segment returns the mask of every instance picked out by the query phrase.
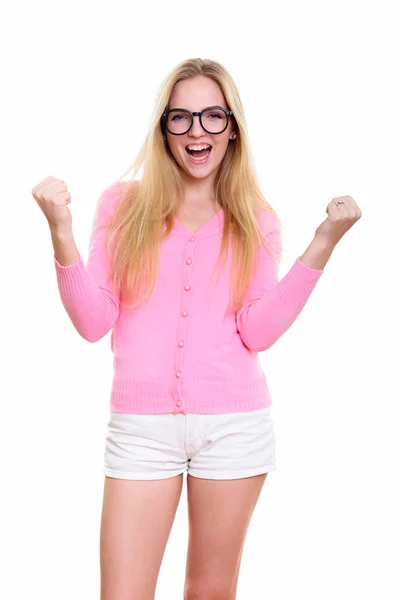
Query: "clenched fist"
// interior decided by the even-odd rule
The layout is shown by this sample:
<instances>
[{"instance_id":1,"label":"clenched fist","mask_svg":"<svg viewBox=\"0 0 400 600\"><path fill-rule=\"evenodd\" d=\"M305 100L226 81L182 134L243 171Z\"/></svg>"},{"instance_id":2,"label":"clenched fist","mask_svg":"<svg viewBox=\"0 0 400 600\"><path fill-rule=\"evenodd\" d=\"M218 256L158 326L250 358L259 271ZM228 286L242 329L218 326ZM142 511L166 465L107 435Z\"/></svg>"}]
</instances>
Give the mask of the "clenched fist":
<instances>
[{"instance_id":1,"label":"clenched fist","mask_svg":"<svg viewBox=\"0 0 400 600\"><path fill-rule=\"evenodd\" d=\"M64 181L58 179L50 175L36 185L32 190L32 194L45 216L52 231L63 229L67 230L71 228L72 224L72 215L67 205L71 203L71 196Z\"/></svg>"},{"instance_id":2,"label":"clenched fist","mask_svg":"<svg viewBox=\"0 0 400 600\"><path fill-rule=\"evenodd\" d=\"M362 214L361 210L351 196L347 195L345 196L335 197L328 205L326 209L328 216L319 226L316 230L315 234L317 238L324 239L335 246L346 232L361 218Z\"/></svg>"}]
</instances>

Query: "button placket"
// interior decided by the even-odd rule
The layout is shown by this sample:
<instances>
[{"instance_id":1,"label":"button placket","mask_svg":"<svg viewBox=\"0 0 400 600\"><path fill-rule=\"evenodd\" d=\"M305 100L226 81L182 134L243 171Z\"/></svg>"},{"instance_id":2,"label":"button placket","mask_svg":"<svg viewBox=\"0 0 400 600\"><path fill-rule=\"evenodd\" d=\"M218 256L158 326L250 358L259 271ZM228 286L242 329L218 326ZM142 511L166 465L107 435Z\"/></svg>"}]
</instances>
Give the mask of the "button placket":
<instances>
[{"instance_id":1,"label":"button placket","mask_svg":"<svg viewBox=\"0 0 400 600\"><path fill-rule=\"evenodd\" d=\"M181 310L178 326L174 366L175 366L175 373L176 387L178 398L175 403L175 412L181 412L184 401L181 391L180 385L183 374L183 366L184 350L186 346L186 335L188 323L189 308L191 296L192 284L192 274L195 236L190 236L187 244L185 250L184 262L182 272Z\"/></svg>"}]
</instances>

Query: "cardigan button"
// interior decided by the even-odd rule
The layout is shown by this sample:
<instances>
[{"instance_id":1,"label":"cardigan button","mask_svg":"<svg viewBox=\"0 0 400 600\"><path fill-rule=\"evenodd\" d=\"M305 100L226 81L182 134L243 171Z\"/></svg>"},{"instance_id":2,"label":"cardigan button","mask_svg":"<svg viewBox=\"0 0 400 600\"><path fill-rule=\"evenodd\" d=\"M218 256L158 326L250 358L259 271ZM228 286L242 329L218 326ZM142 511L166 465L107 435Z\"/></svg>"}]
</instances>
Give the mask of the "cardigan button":
<instances>
[{"instance_id":1,"label":"cardigan button","mask_svg":"<svg viewBox=\"0 0 400 600\"><path fill-rule=\"evenodd\" d=\"M184 287L185 291L189 291L191 288L191 286L189 285L185 285Z\"/></svg>"},{"instance_id":2,"label":"cardigan button","mask_svg":"<svg viewBox=\"0 0 400 600\"><path fill-rule=\"evenodd\" d=\"M179 347L183 347L184 346L184 342L182 339L178 344Z\"/></svg>"},{"instance_id":3,"label":"cardigan button","mask_svg":"<svg viewBox=\"0 0 400 600\"><path fill-rule=\"evenodd\" d=\"M186 261L187 266L188 265L192 264L192 261L189 257Z\"/></svg>"},{"instance_id":4,"label":"cardigan button","mask_svg":"<svg viewBox=\"0 0 400 600\"><path fill-rule=\"evenodd\" d=\"M193 242L194 240L195 242L195 237L193 236L192 235L189 239L189 241Z\"/></svg>"},{"instance_id":5,"label":"cardigan button","mask_svg":"<svg viewBox=\"0 0 400 600\"><path fill-rule=\"evenodd\" d=\"M180 407L182 404L183 403L179 400L176 402L176 406Z\"/></svg>"},{"instance_id":6,"label":"cardigan button","mask_svg":"<svg viewBox=\"0 0 400 600\"><path fill-rule=\"evenodd\" d=\"M188 315L188 311L184 311L181 313L183 317L186 317Z\"/></svg>"},{"instance_id":7,"label":"cardigan button","mask_svg":"<svg viewBox=\"0 0 400 600\"><path fill-rule=\"evenodd\" d=\"M176 377L179 378L181 377L181 372L177 371L179 372L176 372Z\"/></svg>"}]
</instances>

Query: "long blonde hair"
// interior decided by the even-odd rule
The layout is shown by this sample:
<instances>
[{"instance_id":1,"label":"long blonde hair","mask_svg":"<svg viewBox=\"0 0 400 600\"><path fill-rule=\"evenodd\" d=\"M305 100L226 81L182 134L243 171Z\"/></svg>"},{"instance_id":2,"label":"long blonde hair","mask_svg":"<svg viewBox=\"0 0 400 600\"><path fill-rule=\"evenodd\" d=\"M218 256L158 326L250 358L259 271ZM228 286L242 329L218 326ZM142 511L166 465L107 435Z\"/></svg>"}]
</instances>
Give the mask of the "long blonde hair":
<instances>
[{"instance_id":1,"label":"long blonde hair","mask_svg":"<svg viewBox=\"0 0 400 600\"><path fill-rule=\"evenodd\" d=\"M134 162L122 176L120 180L132 169L131 180L125 183L121 199L110 221L106 238L107 250L111 263L111 276L115 287L122 295L131 308L150 298L156 282L161 240L169 235L173 227L174 218L183 196L183 185L180 170L164 140L161 128L161 117L168 104L174 86L178 81L201 75L207 77L218 83L233 114L236 134L235 142L230 141L225 155L216 175L214 187L215 197L224 210L225 219L217 267L227 256L230 234L232 235L232 268L230 282L230 306L234 309L239 309L251 277L258 244L262 243L272 256L269 246L259 227L256 214L259 209L276 213L265 199L259 187L251 153L243 107L237 88L230 74L219 62L207 59L195 58L182 61L163 80L156 97L148 134ZM139 182L135 179L141 167L143 171Z\"/></svg>"}]
</instances>

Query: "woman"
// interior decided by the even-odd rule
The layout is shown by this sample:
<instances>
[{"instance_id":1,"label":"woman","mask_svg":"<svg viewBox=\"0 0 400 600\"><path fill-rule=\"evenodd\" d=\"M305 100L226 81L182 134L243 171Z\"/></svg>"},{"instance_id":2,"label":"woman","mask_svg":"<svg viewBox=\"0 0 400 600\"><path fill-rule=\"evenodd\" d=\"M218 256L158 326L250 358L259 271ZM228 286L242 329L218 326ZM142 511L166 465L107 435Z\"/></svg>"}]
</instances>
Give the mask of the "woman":
<instances>
[{"instance_id":1,"label":"woman","mask_svg":"<svg viewBox=\"0 0 400 600\"><path fill-rule=\"evenodd\" d=\"M282 249L279 219L258 188L251 158L244 114L237 88L227 70L216 61L195 59L182 62L161 83L148 136L135 162L133 176L128 182L120 180L103 191L96 211L87 267L75 245L68 205L72 201L65 182L49 176L31 191L49 222L54 249L54 261L62 303L77 330L87 341L96 342L112 329L111 344L114 354L114 372L104 469L105 478L100 542L101 600L154 599L159 570L177 508L186 471L190 530L184 589L185 599L235 599L241 558L248 525L268 472L276 468L271 399L257 353L271 347L297 318L318 281L333 250L345 232L359 219L362 213L350 195L333 199L326 209L328 216L318 228L309 246L279 283L278 270ZM144 171L140 180L134 178L142 166ZM220 277L211 286L218 265Z\"/></svg>"}]
</instances>

